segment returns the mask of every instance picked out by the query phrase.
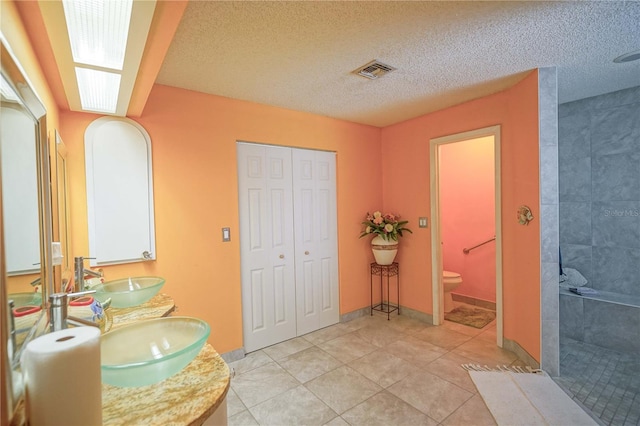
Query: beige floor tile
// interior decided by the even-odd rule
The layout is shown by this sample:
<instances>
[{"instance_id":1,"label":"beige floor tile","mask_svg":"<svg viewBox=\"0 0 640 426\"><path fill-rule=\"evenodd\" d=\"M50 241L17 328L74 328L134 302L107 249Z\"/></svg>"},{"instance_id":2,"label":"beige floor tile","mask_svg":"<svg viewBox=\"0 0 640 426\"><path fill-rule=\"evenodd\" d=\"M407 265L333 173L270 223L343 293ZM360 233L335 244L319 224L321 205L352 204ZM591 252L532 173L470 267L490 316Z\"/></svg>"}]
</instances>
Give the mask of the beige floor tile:
<instances>
[{"instance_id":1,"label":"beige floor tile","mask_svg":"<svg viewBox=\"0 0 640 426\"><path fill-rule=\"evenodd\" d=\"M497 364L509 364L518 358L514 353L498 347L495 342L491 342L483 339L475 338L455 348L453 351L458 354L471 359L476 359L478 363L494 366Z\"/></svg>"},{"instance_id":2,"label":"beige floor tile","mask_svg":"<svg viewBox=\"0 0 640 426\"><path fill-rule=\"evenodd\" d=\"M242 374L233 379L231 383L232 388L247 408L250 408L260 403L278 395L297 386L301 383L293 377L280 366L272 361L272 362Z\"/></svg>"},{"instance_id":3,"label":"beige floor tile","mask_svg":"<svg viewBox=\"0 0 640 426\"><path fill-rule=\"evenodd\" d=\"M262 351L274 360L278 360L293 354L299 352L312 346L312 344L307 340L301 337L291 339L269 347L262 349Z\"/></svg>"},{"instance_id":4,"label":"beige floor tile","mask_svg":"<svg viewBox=\"0 0 640 426\"><path fill-rule=\"evenodd\" d=\"M438 422L442 421L452 413L465 402L473 396L473 393L467 391L453 384L430 373L421 371L409 376L388 388L389 392L403 400Z\"/></svg>"},{"instance_id":5,"label":"beige floor tile","mask_svg":"<svg viewBox=\"0 0 640 426\"><path fill-rule=\"evenodd\" d=\"M274 361L261 350L247 354L243 359L229 363L229 367L234 370L236 375L239 375Z\"/></svg>"},{"instance_id":6,"label":"beige floor tile","mask_svg":"<svg viewBox=\"0 0 640 426\"><path fill-rule=\"evenodd\" d=\"M311 392L303 386L299 386L259 404L251 408L250 412L260 425L323 425L334 418L338 415Z\"/></svg>"},{"instance_id":7,"label":"beige floor tile","mask_svg":"<svg viewBox=\"0 0 640 426\"><path fill-rule=\"evenodd\" d=\"M522 360L517 358L508 365L511 366L526 367L530 365L526 362ZM533 368L535 367L531 366L529 366Z\"/></svg>"},{"instance_id":8,"label":"beige floor tile","mask_svg":"<svg viewBox=\"0 0 640 426\"><path fill-rule=\"evenodd\" d=\"M415 319L401 315L392 317L389 322L388 327L396 330L408 335L412 335L420 332L426 329L426 328L433 327L432 325Z\"/></svg>"},{"instance_id":9,"label":"beige floor tile","mask_svg":"<svg viewBox=\"0 0 640 426\"><path fill-rule=\"evenodd\" d=\"M343 418L339 416L337 417L336 417L332 420L324 425L325 426L349 426L349 425Z\"/></svg>"},{"instance_id":10,"label":"beige floor tile","mask_svg":"<svg viewBox=\"0 0 640 426\"><path fill-rule=\"evenodd\" d=\"M426 415L390 393L384 391L375 395L353 408L342 414L342 418L352 425L379 425L383 426L390 425L437 425L437 422L430 418Z\"/></svg>"},{"instance_id":11,"label":"beige floor tile","mask_svg":"<svg viewBox=\"0 0 640 426\"><path fill-rule=\"evenodd\" d=\"M391 328L387 325L372 324L353 332L360 338L369 343L378 347L384 347L407 335Z\"/></svg>"},{"instance_id":12,"label":"beige floor tile","mask_svg":"<svg viewBox=\"0 0 640 426\"><path fill-rule=\"evenodd\" d=\"M328 341L350 332L349 328L343 324L336 324L301 336L306 340L315 345Z\"/></svg>"},{"instance_id":13,"label":"beige floor tile","mask_svg":"<svg viewBox=\"0 0 640 426\"><path fill-rule=\"evenodd\" d=\"M496 344L497 340L496 333L496 328L495 326L487 329L483 329L481 333L478 336L479 340L480 339L486 340L495 344Z\"/></svg>"},{"instance_id":14,"label":"beige floor tile","mask_svg":"<svg viewBox=\"0 0 640 426\"><path fill-rule=\"evenodd\" d=\"M435 360L428 365L425 370L439 377L459 386L464 389L473 393L477 392L476 388L467 371L462 366L462 364L474 363L472 360L450 352Z\"/></svg>"},{"instance_id":15,"label":"beige floor tile","mask_svg":"<svg viewBox=\"0 0 640 426\"><path fill-rule=\"evenodd\" d=\"M482 399L479 395L475 395L466 402L443 421L442 425L458 426L461 425L489 426L496 425L496 422Z\"/></svg>"},{"instance_id":16,"label":"beige floor tile","mask_svg":"<svg viewBox=\"0 0 640 426\"><path fill-rule=\"evenodd\" d=\"M412 364L387 352L380 349L353 361L348 365L372 381L385 388L393 384L416 371L416 367Z\"/></svg>"},{"instance_id":17,"label":"beige floor tile","mask_svg":"<svg viewBox=\"0 0 640 426\"><path fill-rule=\"evenodd\" d=\"M379 317L376 315L372 316L367 314L367 315L363 316L347 322L341 323L349 332L355 331L370 325L377 324L381 326L384 324L382 321L386 321L386 316L383 318Z\"/></svg>"},{"instance_id":18,"label":"beige floor tile","mask_svg":"<svg viewBox=\"0 0 640 426\"><path fill-rule=\"evenodd\" d=\"M256 421L248 410L245 410L237 414L228 418L228 426L259 426L258 422Z\"/></svg>"},{"instance_id":19,"label":"beige floor tile","mask_svg":"<svg viewBox=\"0 0 640 426\"><path fill-rule=\"evenodd\" d=\"M425 368L433 361L448 352L442 348L412 336L405 336L405 337L388 345L384 349L385 351L414 365L420 368Z\"/></svg>"},{"instance_id":20,"label":"beige floor tile","mask_svg":"<svg viewBox=\"0 0 640 426\"><path fill-rule=\"evenodd\" d=\"M383 389L359 373L355 370L347 366L342 366L307 383L306 387L336 412L340 414L347 410L364 401Z\"/></svg>"},{"instance_id":21,"label":"beige floor tile","mask_svg":"<svg viewBox=\"0 0 640 426\"><path fill-rule=\"evenodd\" d=\"M352 332L325 342L318 345L318 347L342 362L347 363L379 348L363 340L354 332Z\"/></svg>"},{"instance_id":22,"label":"beige floor tile","mask_svg":"<svg viewBox=\"0 0 640 426\"><path fill-rule=\"evenodd\" d=\"M448 329L443 325L428 328L418 333L414 334L414 337L443 348L450 350L470 340L473 336L466 335L456 331Z\"/></svg>"},{"instance_id":23,"label":"beige floor tile","mask_svg":"<svg viewBox=\"0 0 640 426\"><path fill-rule=\"evenodd\" d=\"M229 389L227 393L227 417L230 417L243 411L247 409L245 405L242 402L233 389Z\"/></svg>"},{"instance_id":24,"label":"beige floor tile","mask_svg":"<svg viewBox=\"0 0 640 426\"><path fill-rule=\"evenodd\" d=\"M344 364L326 352L315 346L294 354L282 359L278 362L284 369L302 383L305 383Z\"/></svg>"}]
</instances>

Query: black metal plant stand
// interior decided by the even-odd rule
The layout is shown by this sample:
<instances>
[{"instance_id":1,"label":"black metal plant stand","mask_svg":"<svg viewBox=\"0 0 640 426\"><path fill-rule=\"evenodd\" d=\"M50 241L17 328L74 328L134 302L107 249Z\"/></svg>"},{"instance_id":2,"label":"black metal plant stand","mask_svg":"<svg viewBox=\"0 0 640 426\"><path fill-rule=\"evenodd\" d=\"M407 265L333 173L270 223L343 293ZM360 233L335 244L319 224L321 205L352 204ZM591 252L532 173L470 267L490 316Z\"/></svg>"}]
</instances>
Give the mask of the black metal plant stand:
<instances>
[{"instance_id":1,"label":"black metal plant stand","mask_svg":"<svg viewBox=\"0 0 640 426\"><path fill-rule=\"evenodd\" d=\"M371 288L371 314L373 317L373 310L387 313L388 321L390 318L390 312L397 311L400 315L399 306L399 266L397 262L395 262L390 265L380 265L374 262L370 264ZM373 296L374 276L380 276L380 303L374 305ZM391 304L389 286L390 277L394 276L396 277L396 283L397 293L396 304ZM383 287L383 281L386 276L386 304L385 301Z\"/></svg>"}]
</instances>

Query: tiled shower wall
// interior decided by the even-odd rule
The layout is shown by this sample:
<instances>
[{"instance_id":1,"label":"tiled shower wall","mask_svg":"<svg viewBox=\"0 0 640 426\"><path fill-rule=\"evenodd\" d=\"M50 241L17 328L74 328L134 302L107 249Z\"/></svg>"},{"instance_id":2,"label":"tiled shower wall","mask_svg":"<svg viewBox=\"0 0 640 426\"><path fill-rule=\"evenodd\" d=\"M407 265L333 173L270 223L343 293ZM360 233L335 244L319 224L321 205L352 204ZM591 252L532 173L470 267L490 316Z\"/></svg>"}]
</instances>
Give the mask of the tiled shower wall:
<instances>
[{"instance_id":1,"label":"tiled shower wall","mask_svg":"<svg viewBox=\"0 0 640 426\"><path fill-rule=\"evenodd\" d=\"M589 281L589 286L604 291L640 297L640 86L560 105L558 113L560 242L563 266L578 269Z\"/></svg>"}]
</instances>

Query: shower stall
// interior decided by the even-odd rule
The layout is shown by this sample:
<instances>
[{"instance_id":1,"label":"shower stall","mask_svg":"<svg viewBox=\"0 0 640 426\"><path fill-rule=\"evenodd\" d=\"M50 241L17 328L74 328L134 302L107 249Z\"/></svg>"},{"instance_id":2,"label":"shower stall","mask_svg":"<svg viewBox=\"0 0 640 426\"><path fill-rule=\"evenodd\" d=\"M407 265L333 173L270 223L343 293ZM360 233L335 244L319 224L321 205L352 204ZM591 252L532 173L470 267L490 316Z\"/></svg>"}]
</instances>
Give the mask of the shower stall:
<instances>
[{"instance_id":1,"label":"shower stall","mask_svg":"<svg viewBox=\"0 0 640 426\"><path fill-rule=\"evenodd\" d=\"M558 111L558 126L560 247L563 267L575 269L587 279L586 287L594 288L598 294L580 296L560 287L560 372L566 388L606 424L638 424L640 418L640 401L640 258L640 86L560 105ZM600 370L595 378L586 368ZM582 375L586 383L577 378Z\"/></svg>"}]
</instances>

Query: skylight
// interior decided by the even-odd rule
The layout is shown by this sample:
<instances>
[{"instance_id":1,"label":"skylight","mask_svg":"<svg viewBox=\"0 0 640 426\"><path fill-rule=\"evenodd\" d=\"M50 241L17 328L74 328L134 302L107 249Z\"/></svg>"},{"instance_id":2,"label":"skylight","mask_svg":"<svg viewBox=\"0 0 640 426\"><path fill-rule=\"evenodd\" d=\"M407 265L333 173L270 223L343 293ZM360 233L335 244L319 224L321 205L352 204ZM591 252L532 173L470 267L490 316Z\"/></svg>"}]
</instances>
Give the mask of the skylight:
<instances>
[{"instance_id":1,"label":"skylight","mask_svg":"<svg viewBox=\"0 0 640 426\"><path fill-rule=\"evenodd\" d=\"M132 9L132 0L63 0L63 5L73 57L75 63L119 70L123 69L124 61Z\"/></svg>"},{"instance_id":2,"label":"skylight","mask_svg":"<svg viewBox=\"0 0 640 426\"><path fill-rule=\"evenodd\" d=\"M75 68L80 97L81 104L83 110L108 113L115 113L118 99L121 75L116 73L85 68L77 67Z\"/></svg>"}]
</instances>

